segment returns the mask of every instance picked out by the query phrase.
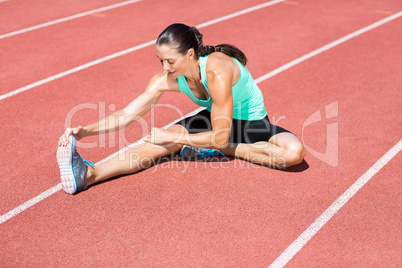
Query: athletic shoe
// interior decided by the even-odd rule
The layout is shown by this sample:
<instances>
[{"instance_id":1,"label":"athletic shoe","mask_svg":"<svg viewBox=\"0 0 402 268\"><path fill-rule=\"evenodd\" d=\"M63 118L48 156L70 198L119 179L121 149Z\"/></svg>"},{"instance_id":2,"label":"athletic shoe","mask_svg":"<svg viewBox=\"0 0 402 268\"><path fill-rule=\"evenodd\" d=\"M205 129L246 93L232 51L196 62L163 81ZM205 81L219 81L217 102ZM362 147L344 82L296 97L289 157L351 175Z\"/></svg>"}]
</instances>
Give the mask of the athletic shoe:
<instances>
[{"instance_id":1,"label":"athletic shoe","mask_svg":"<svg viewBox=\"0 0 402 268\"><path fill-rule=\"evenodd\" d=\"M85 177L87 170L87 165L91 166L94 170L94 166L93 162L87 161L82 158L78 153L76 149L76 141L74 137L70 136L70 141L67 146L59 146L57 152L57 159L60 170L61 179L61 183L64 191L69 194L74 194L87 189L85 182Z\"/></svg>"},{"instance_id":2,"label":"athletic shoe","mask_svg":"<svg viewBox=\"0 0 402 268\"><path fill-rule=\"evenodd\" d=\"M194 147L188 146L184 146L181 151L180 155L182 158L189 159L193 158L200 159L210 156L219 156L217 155L225 156L220 150L214 149L207 149Z\"/></svg>"}]
</instances>

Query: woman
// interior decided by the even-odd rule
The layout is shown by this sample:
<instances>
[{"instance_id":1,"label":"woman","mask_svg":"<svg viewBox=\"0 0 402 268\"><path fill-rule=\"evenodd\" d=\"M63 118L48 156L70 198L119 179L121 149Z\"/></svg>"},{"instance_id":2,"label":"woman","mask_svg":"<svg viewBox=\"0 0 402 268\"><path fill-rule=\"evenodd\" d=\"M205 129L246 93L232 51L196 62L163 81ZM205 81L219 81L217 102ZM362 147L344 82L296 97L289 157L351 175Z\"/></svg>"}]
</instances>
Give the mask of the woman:
<instances>
[{"instance_id":1,"label":"woman","mask_svg":"<svg viewBox=\"0 0 402 268\"><path fill-rule=\"evenodd\" d=\"M245 66L247 59L242 51L231 45L223 44L214 47L203 45L202 36L196 28L181 24L172 24L162 32L156 42L157 55L163 67L163 71L152 77L145 91L123 109L97 122L85 127L68 128L60 138L57 156L60 169L63 188L67 193L73 194L86 189L90 185L120 175L137 172L160 157L180 152L181 156L201 158L207 156L220 154L238 157L259 164L276 167L287 167L300 163L304 157L305 149L295 135L284 129L270 124L264 105L262 94ZM92 163L82 159L76 151L75 141L85 137L124 128L145 115L166 91L184 92L196 103L207 108L196 115L182 120L167 129L154 128L144 139L145 143L125 152L126 156L123 161L116 157L94 168Z\"/></svg>"}]
</instances>

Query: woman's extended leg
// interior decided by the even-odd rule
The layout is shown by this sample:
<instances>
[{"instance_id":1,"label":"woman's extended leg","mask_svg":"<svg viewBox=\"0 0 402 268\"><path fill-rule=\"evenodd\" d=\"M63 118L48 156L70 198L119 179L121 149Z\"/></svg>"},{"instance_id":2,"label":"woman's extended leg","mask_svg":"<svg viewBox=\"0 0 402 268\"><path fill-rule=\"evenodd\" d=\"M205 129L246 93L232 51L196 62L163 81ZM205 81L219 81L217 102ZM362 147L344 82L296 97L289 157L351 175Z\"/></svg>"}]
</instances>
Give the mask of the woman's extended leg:
<instances>
[{"instance_id":1,"label":"woman's extended leg","mask_svg":"<svg viewBox=\"0 0 402 268\"><path fill-rule=\"evenodd\" d=\"M305 148L294 134L287 132L282 132L271 137L268 142L258 142L250 144L243 143L239 144L231 144L226 148L221 151L226 155L238 157L252 162L272 167L283 168L298 164L303 160L305 153Z\"/></svg>"},{"instance_id":2,"label":"woman's extended leg","mask_svg":"<svg viewBox=\"0 0 402 268\"><path fill-rule=\"evenodd\" d=\"M142 170L158 158L178 152L183 146L175 144L174 145L166 146L157 145L149 143L144 143L128 150L122 155L114 157L106 162L96 166L95 169L88 168L85 180L85 184L88 186L110 178L112 178L120 175L131 174ZM174 125L167 129L172 132L183 133L189 133L183 126L178 125Z\"/></svg>"}]
</instances>

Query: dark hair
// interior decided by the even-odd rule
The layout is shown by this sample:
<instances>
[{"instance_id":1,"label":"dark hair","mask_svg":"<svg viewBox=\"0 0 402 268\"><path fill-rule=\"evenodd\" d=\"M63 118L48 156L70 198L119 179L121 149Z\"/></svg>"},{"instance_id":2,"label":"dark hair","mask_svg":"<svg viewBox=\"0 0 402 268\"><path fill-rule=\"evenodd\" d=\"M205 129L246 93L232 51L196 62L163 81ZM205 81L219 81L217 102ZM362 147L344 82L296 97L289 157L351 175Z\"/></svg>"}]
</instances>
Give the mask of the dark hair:
<instances>
[{"instance_id":1,"label":"dark hair","mask_svg":"<svg viewBox=\"0 0 402 268\"><path fill-rule=\"evenodd\" d=\"M203 45L203 36L196 27L190 27L184 24L175 23L169 26L160 34L156 42L156 45L167 45L175 49L180 53L184 55L189 49L193 48L195 52L197 57L208 55L214 52L221 52L225 54L238 60L245 66L247 62L247 59L244 53L239 49L232 45L228 44L220 44L216 46Z\"/></svg>"}]
</instances>

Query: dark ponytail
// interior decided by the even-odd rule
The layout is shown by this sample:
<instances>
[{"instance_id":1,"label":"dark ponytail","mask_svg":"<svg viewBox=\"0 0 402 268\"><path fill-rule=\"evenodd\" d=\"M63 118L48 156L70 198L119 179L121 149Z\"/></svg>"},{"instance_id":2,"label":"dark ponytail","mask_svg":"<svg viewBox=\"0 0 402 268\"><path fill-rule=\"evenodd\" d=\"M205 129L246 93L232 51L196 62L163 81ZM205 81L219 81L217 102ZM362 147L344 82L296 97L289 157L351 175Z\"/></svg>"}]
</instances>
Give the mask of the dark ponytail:
<instances>
[{"instance_id":1,"label":"dark ponytail","mask_svg":"<svg viewBox=\"0 0 402 268\"><path fill-rule=\"evenodd\" d=\"M184 55L189 49L193 48L197 56L198 57L208 55L214 52L221 52L225 54L238 60L245 66L247 62L247 59L244 53L239 49L232 45L226 44L222 44L215 46L203 46L203 36L196 27L190 27L186 25L182 24L172 24L165 29L159 36L156 42L157 45L167 45L175 49L180 53Z\"/></svg>"},{"instance_id":2,"label":"dark ponytail","mask_svg":"<svg viewBox=\"0 0 402 268\"><path fill-rule=\"evenodd\" d=\"M240 61L244 66L245 66L248 60L247 59L245 55L241 50L234 46L229 44L220 44L216 46L203 45L203 36L198 30L196 27L191 27L194 33L195 37L197 41L197 51L196 49L197 56L203 56L208 55L214 52L221 52L231 57L233 57Z\"/></svg>"}]
</instances>

